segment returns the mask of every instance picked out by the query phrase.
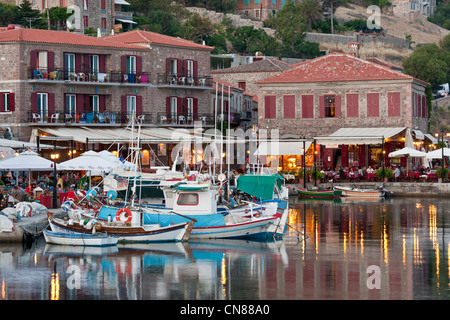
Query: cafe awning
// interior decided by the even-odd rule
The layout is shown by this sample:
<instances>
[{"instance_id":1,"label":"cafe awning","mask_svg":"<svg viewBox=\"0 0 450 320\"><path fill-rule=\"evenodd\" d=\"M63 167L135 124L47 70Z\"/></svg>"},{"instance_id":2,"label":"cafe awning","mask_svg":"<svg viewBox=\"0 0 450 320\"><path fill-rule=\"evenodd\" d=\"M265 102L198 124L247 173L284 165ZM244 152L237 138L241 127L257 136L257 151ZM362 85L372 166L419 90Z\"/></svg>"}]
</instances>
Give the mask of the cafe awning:
<instances>
[{"instance_id":1,"label":"cafe awning","mask_svg":"<svg viewBox=\"0 0 450 320\"><path fill-rule=\"evenodd\" d=\"M37 130L42 133L48 136L63 137L71 137L75 141L85 143L87 138L90 143L113 143L115 142L126 143L130 140L131 132L129 128L92 128L86 127L70 128L61 127L57 128L40 128L33 132L31 136L31 142L36 141ZM151 128L141 128L140 137L140 141L143 143L173 143L175 144L184 141L189 141L194 139L194 136L190 134L190 131L186 129L160 128L153 127ZM138 135L136 128L134 136Z\"/></svg>"},{"instance_id":2,"label":"cafe awning","mask_svg":"<svg viewBox=\"0 0 450 320\"><path fill-rule=\"evenodd\" d=\"M282 155L304 155L304 145L303 141L274 141L272 142L261 142L258 147L254 155L275 155L273 156ZM307 151L311 144L311 141L305 141L305 151Z\"/></svg>"},{"instance_id":3,"label":"cafe awning","mask_svg":"<svg viewBox=\"0 0 450 320\"><path fill-rule=\"evenodd\" d=\"M329 136L315 137L316 143L330 147L339 145L360 144L358 145L367 144L381 144L383 139L390 138L402 133L406 130L406 127L374 127L372 128L342 128L331 134Z\"/></svg>"}]
</instances>

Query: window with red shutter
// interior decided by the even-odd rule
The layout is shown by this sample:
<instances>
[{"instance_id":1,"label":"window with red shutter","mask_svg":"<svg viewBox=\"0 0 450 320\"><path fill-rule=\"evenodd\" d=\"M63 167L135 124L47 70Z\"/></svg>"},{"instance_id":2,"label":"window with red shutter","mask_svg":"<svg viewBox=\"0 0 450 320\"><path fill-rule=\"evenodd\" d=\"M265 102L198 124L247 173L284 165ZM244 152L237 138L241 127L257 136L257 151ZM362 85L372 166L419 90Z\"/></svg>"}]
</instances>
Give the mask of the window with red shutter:
<instances>
[{"instance_id":1,"label":"window with red shutter","mask_svg":"<svg viewBox=\"0 0 450 320\"><path fill-rule=\"evenodd\" d=\"M289 119L295 118L295 95L285 95L284 97L283 95L284 113L284 118L286 119L291 118Z\"/></svg>"},{"instance_id":2,"label":"window with red shutter","mask_svg":"<svg viewBox=\"0 0 450 320\"><path fill-rule=\"evenodd\" d=\"M367 117L379 117L379 93L367 93Z\"/></svg>"},{"instance_id":3,"label":"window with red shutter","mask_svg":"<svg viewBox=\"0 0 450 320\"><path fill-rule=\"evenodd\" d=\"M388 93L388 116L392 117L393 116L400 116L400 93L398 92L392 92Z\"/></svg>"},{"instance_id":4,"label":"window with red shutter","mask_svg":"<svg viewBox=\"0 0 450 320\"><path fill-rule=\"evenodd\" d=\"M302 95L302 118L314 118L314 106L313 102L314 100L314 96L312 95Z\"/></svg>"},{"instance_id":5,"label":"window with red shutter","mask_svg":"<svg viewBox=\"0 0 450 320\"><path fill-rule=\"evenodd\" d=\"M347 117L359 117L359 98L358 94L348 94L346 95L347 107Z\"/></svg>"},{"instance_id":6,"label":"window with red shutter","mask_svg":"<svg viewBox=\"0 0 450 320\"><path fill-rule=\"evenodd\" d=\"M336 96L334 95L327 95L326 97L325 95L324 116L327 117L336 117Z\"/></svg>"},{"instance_id":7,"label":"window with red shutter","mask_svg":"<svg viewBox=\"0 0 450 320\"><path fill-rule=\"evenodd\" d=\"M264 97L265 107L265 118L268 119L276 118L276 96L266 96Z\"/></svg>"}]
</instances>

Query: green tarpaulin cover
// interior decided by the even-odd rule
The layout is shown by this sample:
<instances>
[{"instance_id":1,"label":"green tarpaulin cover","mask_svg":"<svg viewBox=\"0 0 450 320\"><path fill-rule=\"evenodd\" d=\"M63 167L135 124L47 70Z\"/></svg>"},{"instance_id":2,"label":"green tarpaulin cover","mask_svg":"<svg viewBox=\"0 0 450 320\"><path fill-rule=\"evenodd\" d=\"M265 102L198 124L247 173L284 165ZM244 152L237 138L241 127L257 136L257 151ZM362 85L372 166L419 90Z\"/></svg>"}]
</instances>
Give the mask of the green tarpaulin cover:
<instances>
[{"instance_id":1,"label":"green tarpaulin cover","mask_svg":"<svg viewBox=\"0 0 450 320\"><path fill-rule=\"evenodd\" d=\"M274 188L276 182L278 189L281 189L281 182L284 178L276 173L272 175L247 175L239 176L237 185L237 189L256 197L257 199L268 200L273 199Z\"/></svg>"}]
</instances>

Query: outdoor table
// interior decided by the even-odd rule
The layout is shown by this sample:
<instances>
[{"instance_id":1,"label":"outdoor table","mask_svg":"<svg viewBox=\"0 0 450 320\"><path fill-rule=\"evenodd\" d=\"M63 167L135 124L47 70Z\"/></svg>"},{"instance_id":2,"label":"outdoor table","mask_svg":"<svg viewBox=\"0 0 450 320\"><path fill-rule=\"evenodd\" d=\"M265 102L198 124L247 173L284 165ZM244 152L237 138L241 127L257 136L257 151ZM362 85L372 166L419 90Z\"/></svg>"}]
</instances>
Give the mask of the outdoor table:
<instances>
[{"instance_id":1,"label":"outdoor table","mask_svg":"<svg viewBox=\"0 0 450 320\"><path fill-rule=\"evenodd\" d=\"M376 173L367 173L368 180L373 179L371 178L376 178Z\"/></svg>"},{"instance_id":2,"label":"outdoor table","mask_svg":"<svg viewBox=\"0 0 450 320\"><path fill-rule=\"evenodd\" d=\"M415 179L417 181L419 178L419 173L417 172L408 172L408 177Z\"/></svg>"},{"instance_id":3,"label":"outdoor table","mask_svg":"<svg viewBox=\"0 0 450 320\"><path fill-rule=\"evenodd\" d=\"M432 180L433 180L437 181L438 179L438 177L436 173L428 173L427 176L427 181Z\"/></svg>"}]
</instances>

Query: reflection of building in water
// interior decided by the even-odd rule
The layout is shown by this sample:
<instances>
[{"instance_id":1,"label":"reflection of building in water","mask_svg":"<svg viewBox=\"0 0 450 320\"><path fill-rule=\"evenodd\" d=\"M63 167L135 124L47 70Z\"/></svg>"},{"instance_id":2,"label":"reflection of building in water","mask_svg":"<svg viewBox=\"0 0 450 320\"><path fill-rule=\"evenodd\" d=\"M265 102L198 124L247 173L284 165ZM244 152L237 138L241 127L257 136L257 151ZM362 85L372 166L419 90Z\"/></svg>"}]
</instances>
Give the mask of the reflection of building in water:
<instances>
[{"instance_id":1,"label":"reflection of building in water","mask_svg":"<svg viewBox=\"0 0 450 320\"><path fill-rule=\"evenodd\" d=\"M260 286L261 299L413 299L422 296L433 296L445 288L449 289L449 261L447 256L444 260L445 245L449 242L442 227L442 220L434 205L423 205L416 201L407 200L400 206L393 206L383 203L367 206L363 203L349 205L330 202L325 205L323 201L299 201L298 209L291 212L289 224L295 226L302 230L302 224L306 224L305 230L308 236L306 241L288 249L288 255L292 256L291 250L301 251L298 259L290 259L288 268L278 265L267 265L263 271ZM369 266L377 266L380 270L380 289L368 289L367 282L374 272L368 272ZM434 292L421 292L423 287L428 288ZM429 286L423 283L429 281L434 284Z\"/></svg>"}]
</instances>

